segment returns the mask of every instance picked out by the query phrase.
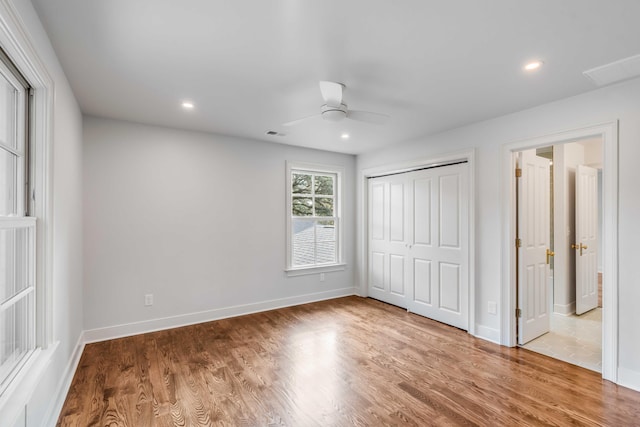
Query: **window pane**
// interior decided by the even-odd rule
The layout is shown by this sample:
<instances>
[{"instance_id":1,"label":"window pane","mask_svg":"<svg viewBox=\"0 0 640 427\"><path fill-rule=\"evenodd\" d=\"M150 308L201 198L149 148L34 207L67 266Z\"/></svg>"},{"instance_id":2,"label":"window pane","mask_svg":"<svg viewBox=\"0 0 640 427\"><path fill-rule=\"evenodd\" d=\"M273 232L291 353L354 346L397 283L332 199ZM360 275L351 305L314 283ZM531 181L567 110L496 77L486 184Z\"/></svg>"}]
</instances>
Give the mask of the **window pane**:
<instances>
[{"instance_id":1,"label":"window pane","mask_svg":"<svg viewBox=\"0 0 640 427\"><path fill-rule=\"evenodd\" d=\"M329 176L317 175L315 178L315 194L320 195L333 195L333 185L334 180L333 176Z\"/></svg>"},{"instance_id":2,"label":"window pane","mask_svg":"<svg viewBox=\"0 0 640 427\"><path fill-rule=\"evenodd\" d=\"M0 148L0 216L6 216L16 214L17 208L16 200L17 180L17 156L4 149Z\"/></svg>"},{"instance_id":3,"label":"window pane","mask_svg":"<svg viewBox=\"0 0 640 427\"><path fill-rule=\"evenodd\" d=\"M294 173L292 176L292 194L311 194L312 184L312 175L304 174L298 174Z\"/></svg>"},{"instance_id":4,"label":"window pane","mask_svg":"<svg viewBox=\"0 0 640 427\"><path fill-rule=\"evenodd\" d=\"M321 242L316 244L316 263L320 264L323 263L333 263L337 261L336 254L336 242Z\"/></svg>"},{"instance_id":5,"label":"window pane","mask_svg":"<svg viewBox=\"0 0 640 427\"><path fill-rule=\"evenodd\" d=\"M32 327L31 299L33 295L29 294L15 303L0 314L0 390L13 369L14 369L33 347L30 331Z\"/></svg>"},{"instance_id":6,"label":"window pane","mask_svg":"<svg viewBox=\"0 0 640 427\"><path fill-rule=\"evenodd\" d=\"M15 129L17 117L17 92L13 85L0 73L0 141L12 148L18 148L17 143Z\"/></svg>"},{"instance_id":7,"label":"window pane","mask_svg":"<svg viewBox=\"0 0 640 427\"><path fill-rule=\"evenodd\" d=\"M31 285L28 276L28 237L29 230L26 228L17 228L13 229L0 229L0 302L4 302L18 293Z\"/></svg>"},{"instance_id":8,"label":"window pane","mask_svg":"<svg viewBox=\"0 0 640 427\"><path fill-rule=\"evenodd\" d=\"M315 241L314 227L315 221L307 220L292 220L292 233L293 237L292 246L292 265L297 266L313 264L315 259L315 251L314 247Z\"/></svg>"},{"instance_id":9,"label":"window pane","mask_svg":"<svg viewBox=\"0 0 640 427\"><path fill-rule=\"evenodd\" d=\"M329 221L318 221L315 227L316 231L315 236L316 234L316 242L336 242L335 224L333 220Z\"/></svg>"},{"instance_id":10,"label":"window pane","mask_svg":"<svg viewBox=\"0 0 640 427\"><path fill-rule=\"evenodd\" d=\"M313 243L315 240L314 227L315 221L311 220L302 220L294 219L292 222L292 227L293 243L296 244L309 243Z\"/></svg>"},{"instance_id":11,"label":"window pane","mask_svg":"<svg viewBox=\"0 0 640 427\"><path fill-rule=\"evenodd\" d=\"M292 197L292 216L312 216L313 212L313 199L310 197Z\"/></svg>"},{"instance_id":12,"label":"window pane","mask_svg":"<svg viewBox=\"0 0 640 427\"><path fill-rule=\"evenodd\" d=\"M333 202L334 202L333 198L321 197L317 197L315 200L315 216L334 216Z\"/></svg>"},{"instance_id":13,"label":"window pane","mask_svg":"<svg viewBox=\"0 0 640 427\"><path fill-rule=\"evenodd\" d=\"M313 244L305 244L299 245L293 244L292 265L295 267L315 264L315 249Z\"/></svg>"}]
</instances>

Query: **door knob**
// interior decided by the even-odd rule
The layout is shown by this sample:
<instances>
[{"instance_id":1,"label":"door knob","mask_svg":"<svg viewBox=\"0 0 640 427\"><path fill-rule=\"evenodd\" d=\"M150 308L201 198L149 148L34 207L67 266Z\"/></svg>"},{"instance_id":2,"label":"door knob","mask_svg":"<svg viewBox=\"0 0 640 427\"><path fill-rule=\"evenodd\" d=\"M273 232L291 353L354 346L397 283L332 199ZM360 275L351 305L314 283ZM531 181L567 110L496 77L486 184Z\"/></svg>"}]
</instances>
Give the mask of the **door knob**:
<instances>
[{"instance_id":1,"label":"door knob","mask_svg":"<svg viewBox=\"0 0 640 427\"><path fill-rule=\"evenodd\" d=\"M546 251L546 264L550 264L550 257L555 255L556 254L548 249Z\"/></svg>"},{"instance_id":2,"label":"door knob","mask_svg":"<svg viewBox=\"0 0 640 427\"><path fill-rule=\"evenodd\" d=\"M573 249L580 250L580 256L584 255L583 254L583 250L589 248L581 243L579 244L572 244L571 247Z\"/></svg>"}]
</instances>

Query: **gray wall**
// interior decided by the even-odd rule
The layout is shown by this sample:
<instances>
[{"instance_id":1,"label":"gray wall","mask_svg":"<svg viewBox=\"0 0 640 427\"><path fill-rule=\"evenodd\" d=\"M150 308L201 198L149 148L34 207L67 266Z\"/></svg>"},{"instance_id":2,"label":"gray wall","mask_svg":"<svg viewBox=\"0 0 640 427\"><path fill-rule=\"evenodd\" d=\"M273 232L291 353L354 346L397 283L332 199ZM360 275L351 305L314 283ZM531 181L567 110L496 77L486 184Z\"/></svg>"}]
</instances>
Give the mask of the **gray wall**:
<instances>
[{"instance_id":1,"label":"gray wall","mask_svg":"<svg viewBox=\"0 0 640 427\"><path fill-rule=\"evenodd\" d=\"M354 293L355 156L294 147L285 145L129 123L92 117L84 117L84 178L85 308L84 327L89 330L179 316L195 313L304 296L321 297L337 290ZM285 165L287 160L342 166L345 170L343 215L346 271L327 273L323 283L318 274L289 278L285 274ZM147 293L154 294L154 306L142 306Z\"/></svg>"}]
</instances>

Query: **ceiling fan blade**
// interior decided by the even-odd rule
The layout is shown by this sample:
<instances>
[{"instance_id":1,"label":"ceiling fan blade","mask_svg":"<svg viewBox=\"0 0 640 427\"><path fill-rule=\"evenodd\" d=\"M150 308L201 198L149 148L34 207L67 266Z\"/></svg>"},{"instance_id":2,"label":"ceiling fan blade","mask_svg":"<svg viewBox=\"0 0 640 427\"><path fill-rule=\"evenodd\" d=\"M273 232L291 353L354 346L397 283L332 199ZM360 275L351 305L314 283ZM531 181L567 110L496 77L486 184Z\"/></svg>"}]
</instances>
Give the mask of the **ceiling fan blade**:
<instances>
[{"instance_id":1,"label":"ceiling fan blade","mask_svg":"<svg viewBox=\"0 0 640 427\"><path fill-rule=\"evenodd\" d=\"M309 116L292 121L288 122L283 124L283 126L288 127L296 125L306 120L321 116L321 114L314 114L316 115Z\"/></svg>"},{"instance_id":2,"label":"ceiling fan blade","mask_svg":"<svg viewBox=\"0 0 640 427\"><path fill-rule=\"evenodd\" d=\"M319 83L322 96L324 100L327 105L336 107L341 105L342 102L344 85L335 82L325 81L320 81Z\"/></svg>"},{"instance_id":3,"label":"ceiling fan blade","mask_svg":"<svg viewBox=\"0 0 640 427\"><path fill-rule=\"evenodd\" d=\"M358 121L365 122L373 124L378 124L380 125L386 123L391 116L384 114L364 111L352 110L347 111L347 118Z\"/></svg>"}]
</instances>

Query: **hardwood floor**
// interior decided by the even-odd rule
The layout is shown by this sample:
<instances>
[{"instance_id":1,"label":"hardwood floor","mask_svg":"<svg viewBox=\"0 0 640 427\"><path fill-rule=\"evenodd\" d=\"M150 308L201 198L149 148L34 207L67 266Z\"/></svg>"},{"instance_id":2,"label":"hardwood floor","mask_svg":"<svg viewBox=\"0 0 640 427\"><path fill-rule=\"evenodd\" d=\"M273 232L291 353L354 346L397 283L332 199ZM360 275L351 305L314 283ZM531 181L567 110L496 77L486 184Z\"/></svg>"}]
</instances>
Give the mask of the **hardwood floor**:
<instances>
[{"instance_id":1,"label":"hardwood floor","mask_svg":"<svg viewBox=\"0 0 640 427\"><path fill-rule=\"evenodd\" d=\"M597 373L523 349L502 347L470 336L470 334L371 299L349 297L87 345L58 421L58 426L259 426L282 425L292 426L465 425L600 425L621 426L640 425L640 393L603 381Z\"/></svg>"}]
</instances>

